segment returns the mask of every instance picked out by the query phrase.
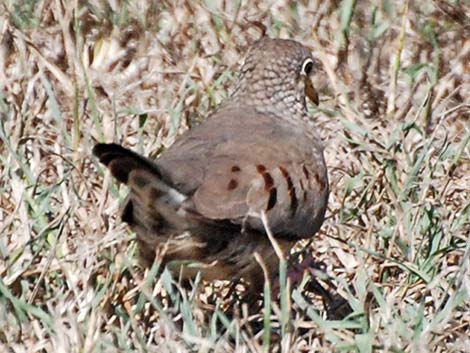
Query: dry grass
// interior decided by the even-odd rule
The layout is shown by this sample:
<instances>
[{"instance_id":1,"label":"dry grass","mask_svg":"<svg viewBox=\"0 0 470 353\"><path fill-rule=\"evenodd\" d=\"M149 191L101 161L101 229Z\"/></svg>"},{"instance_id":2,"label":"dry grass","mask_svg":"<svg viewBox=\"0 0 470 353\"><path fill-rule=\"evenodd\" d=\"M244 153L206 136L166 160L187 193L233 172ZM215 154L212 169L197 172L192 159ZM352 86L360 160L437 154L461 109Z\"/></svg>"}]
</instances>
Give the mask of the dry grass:
<instances>
[{"instance_id":1,"label":"dry grass","mask_svg":"<svg viewBox=\"0 0 470 353\"><path fill-rule=\"evenodd\" d=\"M301 1L239 2L209 1L181 2L113 1L93 2L32 0L17 1L3 0L0 7L0 346L2 352L286 352L470 352L470 25L470 5L455 1ZM273 303L272 314L248 324L244 312L222 311L223 303L211 296L209 286L205 293L181 288L166 272L157 277L158 264L145 274L137 265L134 237L116 217L126 190L117 186L89 152L96 141L119 141L152 156L171 144L176 136L200 121L227 95L243 52L261 33L256 23L262 23L270 36L295 38L312 47L321 64L316 77L322 104L312 112L324 137L332 191L327 222L313 242L302 249L324 264L319 276L328 276L354 311L344 320L327 319L324 308L307 294L308 277L304 287L295 288L288 313ZM279 322L286 324L281 335Z\"/></svg>"}]
</instances>

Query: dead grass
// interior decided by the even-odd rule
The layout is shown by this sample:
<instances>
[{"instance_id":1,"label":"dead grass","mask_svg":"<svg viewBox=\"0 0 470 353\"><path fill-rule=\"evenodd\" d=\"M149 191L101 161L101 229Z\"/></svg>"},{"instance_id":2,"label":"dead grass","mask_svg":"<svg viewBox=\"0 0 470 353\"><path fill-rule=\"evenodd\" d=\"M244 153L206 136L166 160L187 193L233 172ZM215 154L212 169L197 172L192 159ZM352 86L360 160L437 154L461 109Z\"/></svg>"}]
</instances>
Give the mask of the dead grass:
<instances>
[{"instance_id":1,"label":"dead grass","mask_svg":"<svg viewBox=\"0 0 470 353\"><path fill-rule=\"evenodd\" d=\"M176 2L110 2L4 1L0 5L0 351L11 352L362 352L470 352L470 145L470 6L464 2L437 0L428 2L372 1L231 2L215 1ZM325 309L308 291L308 277L300 288L294 288L291 306L286 314L273 302L271 316L265 312L261 321L246 317L237 304L228 312L210 293L219 289L210 285L204 293L181 288L167 272L155 277L158 265L145 273L137 266L134 237L116 217L127 190L118 187L91 156L91 147L98 141L119 141L152 156L171 144L176 136L204 119L227 95L243 52L262 33L256 23L262 23L270 36L296 38L312 48L320 63L316 79L321 98L320 109L311 109L325 141L332 190L328 216L320 234L304 250L324 265L319 278L331 280L354 311L345 320L328 320ZM287 323L281 336L280 323Z\"/></svg>"}]
</instances>

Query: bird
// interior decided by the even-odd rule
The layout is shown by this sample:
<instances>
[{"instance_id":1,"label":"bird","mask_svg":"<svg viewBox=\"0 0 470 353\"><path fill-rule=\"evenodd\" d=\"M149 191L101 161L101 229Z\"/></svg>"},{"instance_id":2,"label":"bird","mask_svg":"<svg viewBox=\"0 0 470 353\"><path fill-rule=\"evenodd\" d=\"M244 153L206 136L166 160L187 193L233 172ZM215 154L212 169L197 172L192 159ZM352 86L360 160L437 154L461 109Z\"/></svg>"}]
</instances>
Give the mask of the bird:
<instances>
[{"instance_id":1,"label":"bird","mask_svg":"<svg viewBox=\"0 0 470 353\"><path fill-rule=\"evenodd\" d=\"M314 121L308 112L307 98L318 106L318 96L311 79L315 65L311 50L295 40L263 37L252 44L247 51L233 91L202 123L179 136L174 143L155 159L151 159L115 143L97 143L92 152L119 182L128 185L129 194L122 211L121 219L136 233L141 263L149 268L159 254L161 262L184 279L192 279L199 273L205 281L221 280L236 281L243 279L250 291L259 291L267 279L254 255L258 254L272 279L278 275L279 258L266 232L271 232L282 253L286 255L299 239L311 239L319 230L324 220L329 196L328 174L323 152L323 144Z\"/></svg>"}]
</instances>

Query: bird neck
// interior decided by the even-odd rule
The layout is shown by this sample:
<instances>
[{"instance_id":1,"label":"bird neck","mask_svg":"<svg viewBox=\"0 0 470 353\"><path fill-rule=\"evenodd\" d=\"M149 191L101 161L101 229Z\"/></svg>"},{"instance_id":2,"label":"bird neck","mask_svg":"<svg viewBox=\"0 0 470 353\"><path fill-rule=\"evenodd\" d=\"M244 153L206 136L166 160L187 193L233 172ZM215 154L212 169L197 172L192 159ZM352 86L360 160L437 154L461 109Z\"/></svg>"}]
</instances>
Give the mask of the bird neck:
<instances>
[{"instance_id":1,"label":"bird neck","mask_svg":"<svg viewBox=\"0 0 470 353\"><path fill-rule=\"evenodd\" d=\"M280 77L264 77L257 80L247 80L242 76L229 100L240 106L247 106L252 107L261 113L266 113L274 115L280 118L292 121L299 120L303 121L308 117L305 99L305 89L303 80L297 80L293 77L283 79Z\"/></svg>"}]
</instances>

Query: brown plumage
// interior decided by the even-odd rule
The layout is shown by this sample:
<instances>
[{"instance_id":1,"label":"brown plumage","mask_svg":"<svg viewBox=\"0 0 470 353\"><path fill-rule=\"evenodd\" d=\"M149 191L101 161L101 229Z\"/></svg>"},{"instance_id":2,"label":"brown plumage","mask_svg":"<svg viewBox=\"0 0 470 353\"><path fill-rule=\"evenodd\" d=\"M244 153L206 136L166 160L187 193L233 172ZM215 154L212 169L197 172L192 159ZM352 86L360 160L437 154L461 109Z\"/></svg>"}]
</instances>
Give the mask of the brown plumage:
<instances>
[{"instance_id":1,"label":"brown plumage","mask_svg":"<svg viewBox=\"0 0 470 353\"><path fill-rule=\"evenodd\" d=\"M174 260L192 260L200 265L184 268L183 275L190 278L200 271L204 279L237 279L243 277L257 288L264 283L262 272L252 253L259 252L272 276L277 273L278 259L266 235L260 216L264 211L271 230L285 252L299 239L313 237L323 222L328 196L328 180L321 141L307 112L305 100L307 96L317 103L318 99L309 77L313 64L311 53L296 41L264 38L255 43L248 52L233 94L203 123L184 134L154 162L116 144L97 144L93 152L118 180L129 185L130 193L121 218L137 233L143 260L150 265L154 260L156 251L165 248L164 261L169 265Z\"/></svg>"}]
</instances>

